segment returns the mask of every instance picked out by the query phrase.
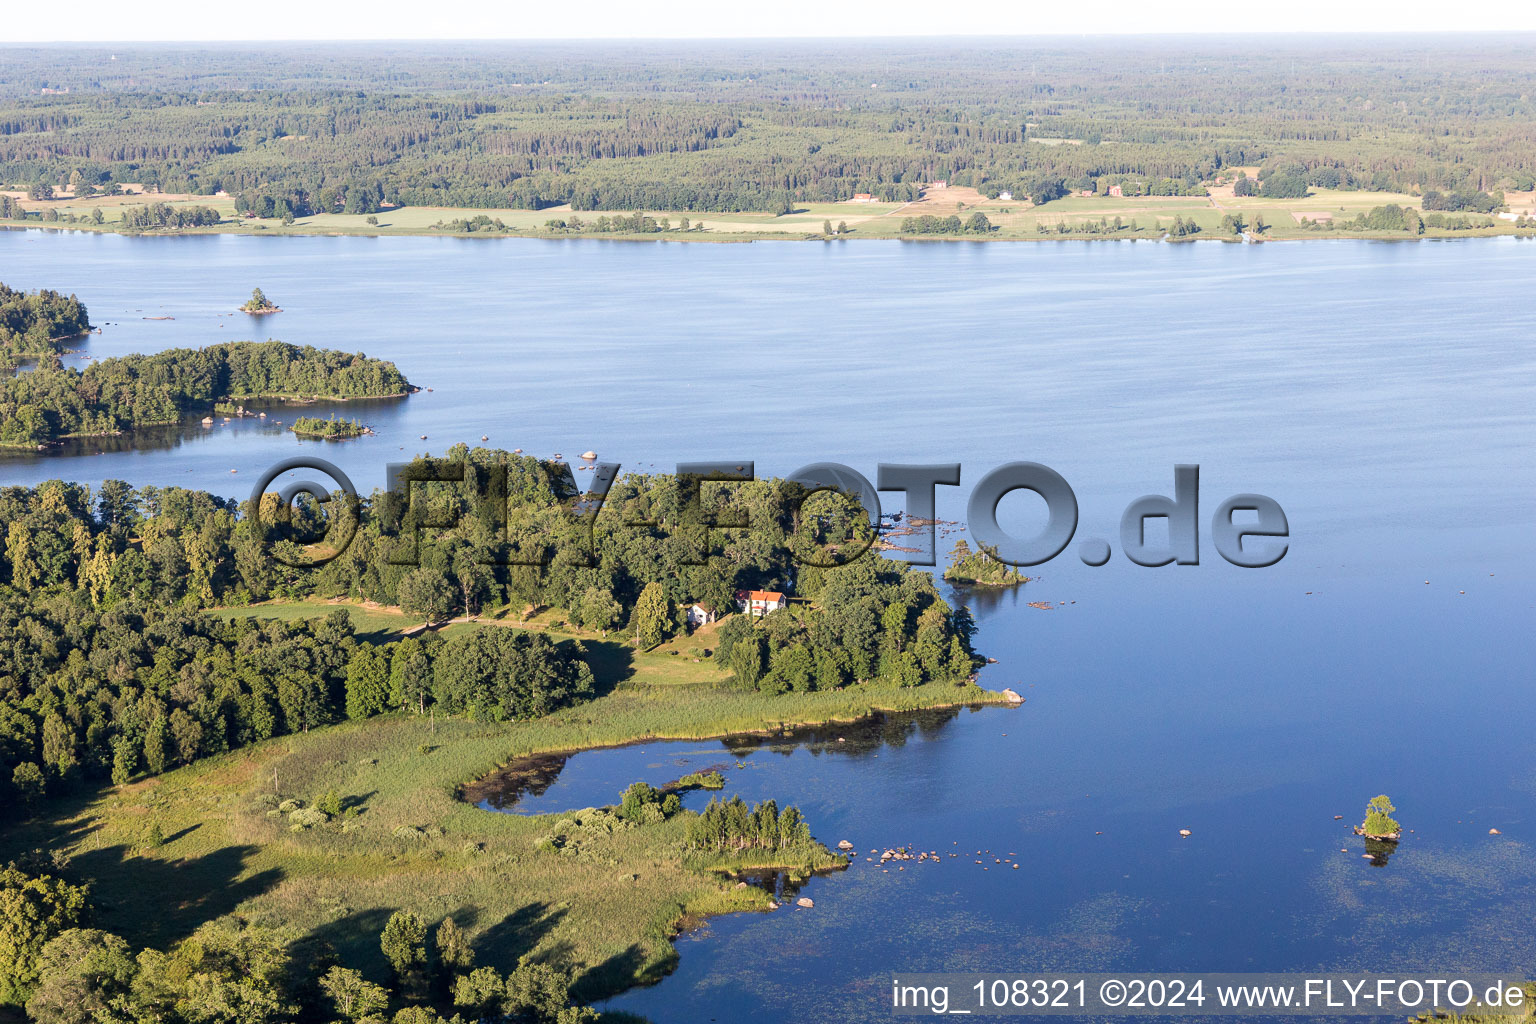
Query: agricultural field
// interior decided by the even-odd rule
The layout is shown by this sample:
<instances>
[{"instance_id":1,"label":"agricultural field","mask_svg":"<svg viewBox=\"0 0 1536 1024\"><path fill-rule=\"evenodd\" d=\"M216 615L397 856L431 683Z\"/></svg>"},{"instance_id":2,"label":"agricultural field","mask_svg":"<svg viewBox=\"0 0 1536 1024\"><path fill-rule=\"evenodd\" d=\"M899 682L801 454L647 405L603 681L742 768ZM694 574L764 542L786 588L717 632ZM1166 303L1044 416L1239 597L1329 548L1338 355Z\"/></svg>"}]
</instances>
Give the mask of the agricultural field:
<instances>
[{"instance_id":1,"label":"agricultural field","mask_svg":"<svg viewBox=\"0 0 1536 1024\"><path fill-rule=\"evenodd\" d=\"M230 198L177 195L94 197L77 203L68 197L42 203L17 197L27 214L50 208L65 220L71 216L89 220L93 209L102 209L105 224L46 224L51 227L112 231L124 211L162 202L174 209L208 206L225 218L218 226L178 229L183 233L414 235L507 235L566 238L636 237L650 240L709 241L822 238L825 224L844 239L898 238L904 218L985 215L994 229L986 236L966 235L967 240L1030 240L1080 237L1058 230L1119 218L1124 226L1117 237L1157 238L1178 218L1199 225L1202 238L1218 238L1224 216L1237 213L1250 223L1255 215L1263 219L1270 239L1331 237L1301 228L1302 218L1323 224L1346 221L1388 204L1422 210L1422 197L1405 193L1316 188L1303 198L1234 197L1230 182L1210 185L1208 196L1067 196L1037 207L1025 199L992 199L964 186L925 191L911 202L850 202L797 204L789 214L753 213L703 214L680 211L641 211L654 220L668 222L667 229L651 234L595 233L589 228L602 213L572 211L568 205L534 210L486 208L398 207L371 214L322 213L298 218L287 224L274 218L245 218L237 214ZM1536 192L1506 193L1510 216L1536 216ZM468 232L454 229L452 222L481 217L503 226ZM547 225L575 215L587 228L578 232L553 229ZM1504 218L1494 230L1514 231L1513 223ZM685 220L692 230L679 230Z\"/></svg>"}]
</instances>

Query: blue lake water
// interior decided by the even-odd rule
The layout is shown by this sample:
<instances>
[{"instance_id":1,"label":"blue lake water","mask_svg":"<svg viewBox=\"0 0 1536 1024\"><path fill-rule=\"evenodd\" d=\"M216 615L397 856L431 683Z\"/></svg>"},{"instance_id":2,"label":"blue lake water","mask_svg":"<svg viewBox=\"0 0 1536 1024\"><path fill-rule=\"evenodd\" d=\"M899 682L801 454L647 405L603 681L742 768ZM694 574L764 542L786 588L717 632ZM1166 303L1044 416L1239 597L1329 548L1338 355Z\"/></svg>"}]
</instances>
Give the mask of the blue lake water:
<instances>
[{"instance_id":1,"label":"blue lake water","mask_svg":"<svg viewBox=\"0 0 1536 1024\"><path fill-rule=\"evenodd\" d=\"M705 245L396 238L133 238L0 231L0 281L78 292L104 331L81 346L94 357L265 335L390 358L429 392L364 410L378 436L318 447L253 421L171 432L144 450L0 458L0 485L63 478L198 486L241 498L267 464L304 451L336 461L364 491L383 484L385 463L462 442L569 455L589 448L636 471L704 458L754 459L762 476L834 459L874 476L878 462L962 462L962 486L940 489L940 516L960 520L970 487L987 469L1021 458L1051 465L1074 486L1082 512L1078 536L1111 539L1115 558L1091 569L1066 552L1018 592L972 595L987 686L1019 688L1028 703L883 724L872 736L786 738L753 750L735 743L656 744L576 755L522 811L611 803L632 779L661 782L712 764L726 765L727 795L799 803L823 841L849 838L861 853L852 869L809 882L816 909L717 918L683 939L677 973L611 1003L663 1022L879 1020L891 972L929 970L1496 970L1536 964L1535 756L1526 734L1532 708L1536 403L1536 243L1508 239L1389 245L1344 241L1270 245L779 243ZM1171 492L1174 463L1201 464L1202 565L1142 569L1119 554L1119 513L1138 495ZM1274 568L1244 571L1222 562L1208 541L1208 516L1228 494L1269 494L1289 515L1292 548ZM1378 792L1391 794L1410 833L1386 866L1372 866L1347 828ZM884 872L864 851L897 845L971 855ZM258 284L286 310L257 324L231 312ZM1004 522L1024 531L1044 516L1018 494L1003 501Z\"/></svg>"}]
</instances>

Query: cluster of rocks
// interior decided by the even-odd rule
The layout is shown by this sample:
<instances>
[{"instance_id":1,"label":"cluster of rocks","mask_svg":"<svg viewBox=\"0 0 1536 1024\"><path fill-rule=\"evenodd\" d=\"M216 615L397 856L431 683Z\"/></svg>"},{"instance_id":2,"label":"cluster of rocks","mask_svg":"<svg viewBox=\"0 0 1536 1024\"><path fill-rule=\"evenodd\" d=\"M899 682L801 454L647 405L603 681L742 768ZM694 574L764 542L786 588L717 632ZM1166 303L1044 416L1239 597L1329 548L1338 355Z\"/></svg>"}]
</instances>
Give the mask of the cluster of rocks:
<instances>
[{"instance_id":1,"label":"cluster of rocks","mask_svg":"<svg viewBox=\"0 0 1536 1024\"><path fill-rule=\"evenodd\" d=\"M879 863L884 864L890 861L911 861L922 862L930 860L936 861L940 859L936 851L920 851L914 854L912 850L906 847L897 847L883 850L871 849L870 854L879 856ZM869 861L874 861L874 855L865 859Z\"/></svg>"}]
</instances>

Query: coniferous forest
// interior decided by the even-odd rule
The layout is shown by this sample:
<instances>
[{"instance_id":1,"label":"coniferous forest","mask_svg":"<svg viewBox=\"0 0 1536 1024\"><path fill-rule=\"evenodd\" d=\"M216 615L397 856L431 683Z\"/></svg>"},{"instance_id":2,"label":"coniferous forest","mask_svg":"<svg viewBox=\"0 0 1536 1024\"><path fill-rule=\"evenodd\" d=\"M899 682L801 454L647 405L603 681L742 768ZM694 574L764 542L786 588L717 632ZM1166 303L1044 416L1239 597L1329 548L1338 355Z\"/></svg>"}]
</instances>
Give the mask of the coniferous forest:
<instances>
[{"instance_id":1,"label":"coniferous forest","mask_svg":"<svg viewBox=\"0 0 1536 1024\"><path fill-rule=\"evenodd\" d=\"M1104 178L1135 177L1155 194L1181 195L1230 166L1261 166L1267 195L1314 187L1463 195L1531 187L1536 173L1536 49L1520 38L1247 41L1213 37L1201 40L1000 42L985 46L928 43L674 45L349 46L337 51L227 47L10 48L0 100L0 184L34 195L110 193L128 182L167 193L230 194L243 212L279 217L319 212L376 213L383 204L535 209L567 202L577 210L773 211L794 202L848 200L858 193L909 201L930 180L1049 198Z\"/></svg>"}]
</instances>

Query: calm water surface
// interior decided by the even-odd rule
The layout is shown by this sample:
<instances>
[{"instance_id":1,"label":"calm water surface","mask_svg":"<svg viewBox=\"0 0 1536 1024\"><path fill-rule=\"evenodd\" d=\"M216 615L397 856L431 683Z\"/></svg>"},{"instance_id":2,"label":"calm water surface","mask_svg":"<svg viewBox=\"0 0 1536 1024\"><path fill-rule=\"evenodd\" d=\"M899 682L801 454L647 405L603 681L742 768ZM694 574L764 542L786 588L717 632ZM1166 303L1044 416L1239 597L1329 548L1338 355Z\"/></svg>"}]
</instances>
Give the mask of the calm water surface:
<instances>
[{"instance_id":1,"label":"calm water surface","mask_svg":"<svg viewBox=\"0 0 1536 1024\"><path fill-rule=\"evenodd\" d=\"M1284 245L769 243L730 246L425 239L151 239L0 231L0 281L78 292L106 330L82 346L93 357L257 336L386 356L430 392L358 411L379 436L316 448L256 422L162 432L143 450L0 459L0 484L107 479L201 487L237 497L274 460L313 450L339 463L364 491L383 484L386 462L479 440L540 455L592 449L637 471L703 458L755 459L763 475L830 459L873 473L878 462L962 461L962 486L942 495L941 514L958 520L970 485L995 464L1022 458L1050 464L1074 485L1082 510L1078 537L1110 538L1117 556L1096 570L1065 554L1019 592L973 596L987 685L1021 688L1024 707L957 712L766 743L655 744L575 755L514 808L542 812L615 801L624 784L724 765L729 794L799 803L824 841L853 840L862 856L849 871L809 882L816 909L719 918L685 939L675 975L611 1003L663 1022L876 1020L893 970L1072 970L1518 969L1536 963L1535 759L1530 746L1536 421L1535 244L1506 239L1394 245L1347 242ZM1137 568L1117 553L1119 512L1139 494L1170 492L1175 462L1201 464L1203 517L1231 493L1260 491L1284 505L1294 534L1290 554L1272 570L1238 570L1219 560L1204 534L1200 567ZM1385 867L1373 867L1345 826L1385 790L1413 832ZM862 851L904 844L971 855L884 873ZM258 284L287 311L257 323L230 313ZM1024 530L1044 516L1018 494L1004 500L1004 519Z\"/></svg>"}]
</instances>

